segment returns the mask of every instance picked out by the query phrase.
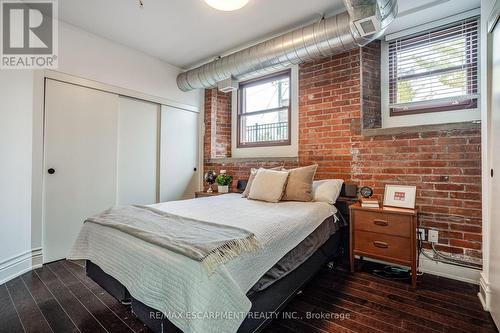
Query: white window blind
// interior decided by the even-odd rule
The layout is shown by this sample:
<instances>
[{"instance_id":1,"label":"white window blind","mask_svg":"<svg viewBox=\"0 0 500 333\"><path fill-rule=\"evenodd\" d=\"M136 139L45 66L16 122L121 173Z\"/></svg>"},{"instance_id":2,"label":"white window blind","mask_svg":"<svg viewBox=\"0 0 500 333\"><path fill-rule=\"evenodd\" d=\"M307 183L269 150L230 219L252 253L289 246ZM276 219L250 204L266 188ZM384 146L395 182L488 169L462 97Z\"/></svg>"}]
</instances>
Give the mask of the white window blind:
<instances>
[{"instance_id":1,"label":"white window blind","mask_svg":"<svg viewBox=\"0 0 500 333\"><path fill-rule=\"evenodd\" d=\"M393 116L417 113L477 108L478 94L478 18L472 18L441 27L418 35L397 39L389 42L389 89L390 115Z\"/></svg>"}]
</instances>

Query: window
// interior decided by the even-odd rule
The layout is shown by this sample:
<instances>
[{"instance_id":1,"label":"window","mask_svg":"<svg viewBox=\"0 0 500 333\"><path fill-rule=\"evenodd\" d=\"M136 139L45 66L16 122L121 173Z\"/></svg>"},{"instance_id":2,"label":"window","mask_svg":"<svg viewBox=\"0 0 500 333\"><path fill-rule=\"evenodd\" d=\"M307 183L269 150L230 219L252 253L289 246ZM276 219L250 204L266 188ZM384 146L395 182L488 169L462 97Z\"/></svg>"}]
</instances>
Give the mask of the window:
<instances>
[{"instance_id":1,"label":"window","mask_svg":"<svg viewBox=\"0 0 500 333\"><path fill-rule=\"evenodd\" d=\"M240 88L238 92L238 110L237 114L238 134L237 148L267 146L290 145L291 128L290 123L291 114L290 103L290 71L288 71L249 81L240 84Z\"/></svg>"},{"instance_id":2,"label":"window","mask_svg":"<svg viewBox=\"0 0 500 333\"><path fill-rule=\"evenodd\" d=\"M478 18L464 20L421 34L397 39L389 42L389 104L390 116L396 116L427 112L446 111L477 108L478 98Z\"/></svg>"}]
</instances>

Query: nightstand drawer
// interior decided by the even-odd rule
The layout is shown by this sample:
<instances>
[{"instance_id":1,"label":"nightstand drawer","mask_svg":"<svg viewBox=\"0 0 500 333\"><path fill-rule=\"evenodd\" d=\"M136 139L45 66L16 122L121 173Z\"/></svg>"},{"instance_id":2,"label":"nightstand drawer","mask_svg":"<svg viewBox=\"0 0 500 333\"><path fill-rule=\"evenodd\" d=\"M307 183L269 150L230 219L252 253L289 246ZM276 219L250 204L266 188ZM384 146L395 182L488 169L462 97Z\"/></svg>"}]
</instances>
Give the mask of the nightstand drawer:
<instances>
[{"instance_id":1,"label":"nightstand drawer","mask_svg":"<svg viewBox=\"0 0 500 333\"><path fill-rule=\"evenodd\" d=\"M412 257L411 252L410 239L401 237L365 231L357 231L354 236L354 250L363 252L367 254L372 254L381 257L385 257L397 259L405 261L410 261Z\"/></svg>"},{"instance_id":2,"label":"nightstand drawer","mask_svg":"<svg viewBox=\"0 0 500 333\"><path fill-rule=\"evenodd\" d=\"M355 210L354 213L355 214L354 225L355 230L360 230L381 233L391 235L406 237L410 237L411 233L411 217L402 215L389 214L385 214L378 212Z\"/></svg>"},{"instance_id":3,"label":"nightstand drawer","mask_svg":"<svg viewBox=\"0 0 500 333\"><path fill-rule=\"evenodd\" d=\"M350 257L351 271L355 273L355 259L356 255L360 256L361 262L364 257L377 259L386 262L399 265L410 266L412 271L412 286L416 288L417 266L418 268L417 257L416 234L417 210L391 207L369 208L361 207L361 203L356 203L350 206Z\"/></svg>"}]
</instances>

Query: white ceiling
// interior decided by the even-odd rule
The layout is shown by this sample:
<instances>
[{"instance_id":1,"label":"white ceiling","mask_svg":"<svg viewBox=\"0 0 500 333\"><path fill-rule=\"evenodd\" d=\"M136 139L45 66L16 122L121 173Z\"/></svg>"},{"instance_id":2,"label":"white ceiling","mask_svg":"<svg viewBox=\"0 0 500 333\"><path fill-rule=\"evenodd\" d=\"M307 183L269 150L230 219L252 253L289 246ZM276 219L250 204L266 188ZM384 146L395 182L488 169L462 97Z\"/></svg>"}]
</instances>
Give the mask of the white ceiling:
<instances>
[{"instance_id":1,"label":"white ceiling","mask_svg":"<svg viewBox=\"0 0 500 333\"><path fill-rule=\"evenodd\" d=\"M137 0L61 0L59 4L59 15L60 19L87 31L149 54L181 68L187 68L202 61L213 58L232 49L238 48L291 29L320 18L322 14L330 14L344 9L343 0L250 0L247 6L235 12L222 12L211 8L202 0L144 0L144 8L140 8ZM438 3L439 5L400 17L391 25L390 32L399 30L479 7L480 0L399 0L400 13L406 13L416 7L431 3Z\"/></svg>"}]
</instances>

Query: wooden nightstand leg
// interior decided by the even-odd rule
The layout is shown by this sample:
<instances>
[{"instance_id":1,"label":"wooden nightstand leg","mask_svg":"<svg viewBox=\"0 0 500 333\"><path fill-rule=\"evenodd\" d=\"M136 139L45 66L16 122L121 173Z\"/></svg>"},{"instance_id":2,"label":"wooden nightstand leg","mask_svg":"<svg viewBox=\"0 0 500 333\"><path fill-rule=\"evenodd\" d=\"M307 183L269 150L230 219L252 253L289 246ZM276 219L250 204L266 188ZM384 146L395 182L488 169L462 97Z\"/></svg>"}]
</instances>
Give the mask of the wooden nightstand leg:
<instances>
[{"instance_id":1,"label":"wooden nightstand leg","mask_svg":"<svg viewBox=\"0 0 500 333\"><path fill-rule=\"evenodd\" d=\"M353 254L351 252L350 261L350 269L353 274L355 271L355 259Z\"/></svg>"},{"instance_id":2,"label":"wooden nightstand leg","mask_svg":"<svg viewBox=\"0 0 500 333\"><path fill-rule=\"evenodd\" d=\"M412 266L412 286L415 290L416 287L417 275L417 267L415 263Z\"/></svg>"}]
</instances>

